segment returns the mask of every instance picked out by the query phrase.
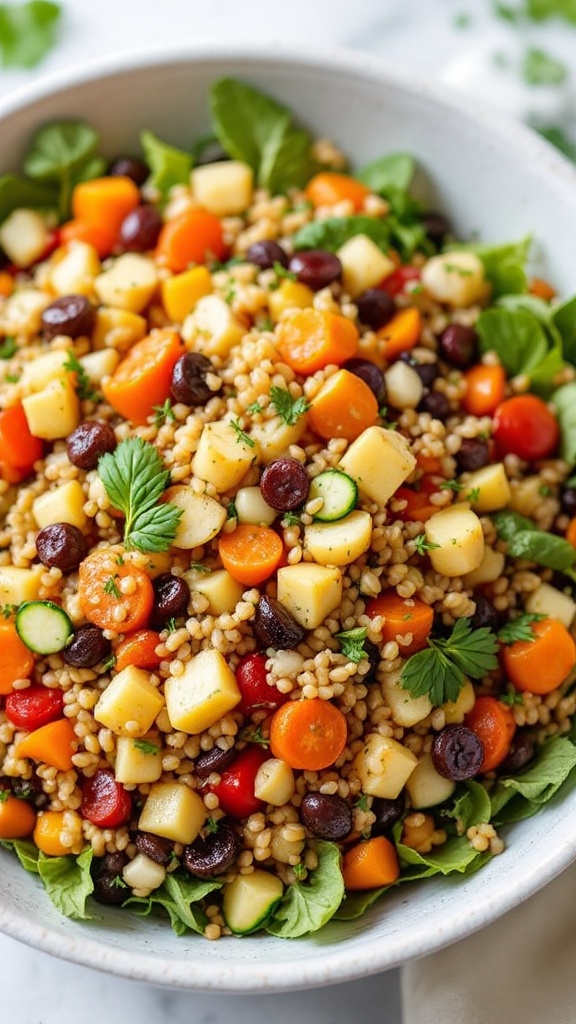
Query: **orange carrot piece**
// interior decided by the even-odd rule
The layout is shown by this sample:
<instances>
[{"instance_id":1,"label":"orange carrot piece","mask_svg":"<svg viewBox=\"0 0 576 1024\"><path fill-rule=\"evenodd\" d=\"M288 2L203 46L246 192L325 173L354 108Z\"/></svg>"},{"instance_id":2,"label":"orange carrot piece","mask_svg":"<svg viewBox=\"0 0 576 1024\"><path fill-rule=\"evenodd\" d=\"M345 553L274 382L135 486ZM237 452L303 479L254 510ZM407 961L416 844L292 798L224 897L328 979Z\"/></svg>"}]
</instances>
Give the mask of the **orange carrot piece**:
<instances>
[{"instance_id":1,"label":"orange carrot piece","mask_svg":"<svg viewBox=\"0 0 576 1024\"><path fill-rule=\"evenodd\" d=\"M140 204L140 190L130 178L123 176L106 176L79 183L73 188L71 205L73 218L85 224L104 226L115 238L125 217Z\"/></svg>"},{"instance_id":2,"label":"orange carrot piece","mask_svg":"<svg viewBox=\"0 0 576 1024\"><path fill-rule=\"evenodd\" d=\"M341 754L346 744L347 736L347 721L342 712L327 700L314 698L287 702L273 714L270 727L270 748L273 755L289 764L294 769L319 771L333 764Z\"/></svg>"},{"instance_id":3,"label":"orange carrot piece","mask_svg":"<svg viewBox=\"0 0 576 1024\"><path fill-rule=\"evenodd\" d=\"M61 839L61 835L65 828L64 818L66 811L49 811L40 812L37 819L33 834L33 840L40 851L49 856L64 856L70 854L70 848L64 845Z\"/></svg>"},{"instance_id":4,"label":"orange carrot piece","mask_svg":"<svg viewBox=\"0 0 576 1024\"><path fill-rule=\"evenodd\" d=\"M3 410L0 414L0 460L15 468L30 470L35 462L43 456L43 444L41 440L31 434L22 404L20 402Z\"/></svg>"},{"instance_id":5,"label":"orange carrot piece","mask_svg":"<svg viewBox=\"0 0 576 1024\"><path fill-rule=\"evenodd\" d=\"M382 639L384 643L395 641L398 636L403 638L412 633L412 640L408 646L400 645L400 651L402 655L407 656L421 650L425 647L432 628L434 615L432 607L415 598L405 599L399 596L395 589L389 589L366 603L366 614L371 618L382 615L385 619L382 631Z\"/></svg>"},{"instance_id":6,"label":"orange carrot piece","mask_svg":"<svg viewBox=\"0 0 576 1024\"><path fill-rule=\"evenodd\" d=\"M545 695L558 688L573 669L576 662L576 645L572 637L564 625L555 618L546 618L531 624L534 641L518 641L502 649L501 656L503 666L510 680L517 691Z\"/></svg>"},{"instance_id":7,"label":"orange carrot piece","mask_svg":"<svg viewBox=\"0 0 576 1024\"><path fill-rule=\"evenodd\" d=\"M438 507L429 503L428 496L422 492L418 492L408 487L401 486L394 494L394 500L402 501L406 501L406 506L398 512L393 512L394 516L404 521L419 522L425 522L434 514L438 511Z\"/></svg>"},{"instance_id":8,"label":"orange carrot piece","mask_svg":"<svg viewBox=\"0 0 576 1024\"><path fill-rule=\"evenodd\" d=\"M30 804L23 800L1 792L0 797L0 840L7 840L24 838L30 836L34 829L36 821L36 813Z\"/></svg>"},{"instance_id":9,"label":"orange carrot piece","mask_svg":"<svg viewBox=\"0 0 576 1024\"><path fill-rule=\"evenodd\" d=\"M33 653L28 649L18 635L13 620L0 620L0 695L6 695L12 692L14 681L18 679L27 679L31 677L35 661Z\"/></svg>"},{"instance_id":10,"label":"orange carrot piece","mask_svg":"<svg viewBox=\"0 0 576 1024\"><path fill-rule=\"evenodd\" d=\"M397 881L400 873L399 861L394 844L384 836L377 836L357 844L349 848L344 855L342 869L345 887L348 891L365 890L393 884Z\"/></svg>"},{"instance_id":11,"label":"orange carrot piece","mask_svg":"<svg viewBox=\"0 0 576 1024\"><path fill-rule=\"evenodd\" d=\"M90 245L94 248L101 259L110 255L115 243L116 233L108 228L106 224L94 223L88 223L78 220L70 220L59 227L61 244L66 245L73 241L81 241Z\"/></svg>"},{"instance_id":12,"label":"orange carrot piece","mask_svg":"<svg viewBox=\"0 0 576 1024\"><path fill-rule=\"evenodd\" d=\"M328 378L310 404L308 419L309 426L317 435L325 439L341 437L353 442L365 429L375 424L378 414L378 403L372 390L360 377L345 369L341 369Z\"/></svg>"},{"instance_id":13,"label":"orange carrot piece","mask_svg":"<svg viewBox=\"0 0 576 1024\"><path fill-rule=\"evenodd\" d=\"M528 291L533 295L545 301L550 301L555 297L556 292L552 285L547 281L538 277L534 277L529 284Z\"/></svg>"},{"instance_id":14,"label":"orange carrot piece","mask_svg":"<svg viewBox=\"0 0 576 1024\"><path fill-rule=\"evenodd\" d=\"M488 695L478 697L472 709L464 718L464 724L474 732L483 744L484 756L480 771L485 772L491 771L499 765L509 753L516 726L512 709L501 701L494 697Z\"/></svg>"},{"instance_id":15,"label":"orange carrot piece","mask_svg":"<svg viewBox=\"0 0 576 1024\"><path fill-rule=\"evenodd\" d=\"M153 406L163 404L169 396L173 366L184 351L180 335L172 329L163 328L155 330L134 345L102 388L105 399L115 411L135 425L145 425L148 419L153 413Z\"/></svg>"},{"instance_id":16,"label":"orange carrot piece","mask_svg":"<svg viewBox=\"0 0 576 1024\"><path fill-rule=\"evenodd\" d=\"M283 542L273 528L245 523L238 525L233 532L220 534L218 544L219 554L224 568L239 582L248 586L255 586L270 577L278 567L284 555Z\"/></svg>"},{"instance_id":17,"label":"orange carrot piece","mask_svg":"<svg viewBox=\"0 0 576 1024\"><path fill-rule=\"evenodd\" d=\"M424 455L420 453L416 457L417 467L425 474L431 474L442 475L442 465L439 458Z\"/></svg>"},{"instance_id":18,"label":"orange carrot piece","mask_svg":"<svg viewBox=\"0 0 576 1024\"><path fill-rule=\"evenodd\" d=\"M132 562L126 559L119 565L114 554L107 549L96 549L87 556L79 566L78 581L78 596L82 612L88 620L103 629L127 632L139 629L147 623L153 607L154 594L151 581L147 574ZM123 590L123 581L130 581Z\"/></svg>"},{"instance_id":19,"label":"orange carrot piece","mask_svg":"<svg viewBox=\"0 0 576 1024\"><path fill-rule=\"evenodd\" d=\"M222 260L226 257L228 249L224 239L224 233L221 221L211 213L200 209L188 209L166 222L160 232L156 249L156 257L158 262L166 266L175 273L183 272L194 264L203 264L215 260Z\"/></svg>"},{"instance_id":20,"label":"orange carrot piece","mask_svg":"<svg viewBox=\"0 0 576 1024\"><path fill-rule=\"evenodd\" d=\"M276 329L276 345L283 361L296 372L306 376L331 364L340 366L357 353L359 335L356 327L351 321L340 315L314 308L305 308L287 316L281 320Z\"/></svg>"},{"instance_id":21,"label":"orange carrot piece","mask_svg":"<svg viewBox=\"0 0 576 1024\"><path fill-rule=\"evenodd\" d=\"M573 517L570 521L567 528L566 533L566 539L572 546L576 548L576 517Z\"/></svg>"},{"instance_id":22,"label":"orange carrot piece","mask_svg":"<svg viewBox=\"0 0 576 1024\"><path fill-rule=\"evenodd\" d=\"M11 295L14 289L14 277L7 271L0 271L0 296L7 298Z\"/></svg>"},{"instance_id":23,"label":"orange carrot piece","mask_svg":"<svg viewBox=\"0 0 576 1024\"><path fill-rule=\"evenodd\" d=\"M365 198L370 194L370 189L361 182L349 175L343 173L331 171L321 171L312 177L306 186L305 193L306 197L314 207L325 206L332 206L346 200L352 202L355 211L363 208Z\"/></svg>"},{"instance_id":24,"label":"orange carrot piece","mask_svg":"<svg viewBox=\"0 0 576 1024\"><path fill-rule=\"evenodd\" d=\"M115 648L115 671L119 672L130 665L146 669L154 669L158 667L162 659L156 653L156 647L161 643L159 632L147 629L140 629L126 636Z\"/></svg>"},{"instance_id":25,"label":"orange carrot piece","mask_svg":"<svg viewBox=\"0 0 576 1024\"><path fill-rule=\"evenodd\" d=\"M19 743L16 750L16 758L32 759L56 768L61 771L69 771L73 766L72 757L75 752L75 745L76 737L70 721L66 718L62 718L41 727L28 734Z\"/></svg>"},{"instance_id":26,"label":"orange carrot piece","mask_svg":"<svg viewBox=\"0 0 576 1024\"><path fill-rule=\"evenodd\" d=\"M499 404L503 401L506 377L504 369L499 365L490 365L478 364L470 369L464 376L468 388L462 400L462 406L468 414L480 417L493 414Z\"/></svg>"},{"instance_id":27,"label":"orange carrot piece","mask_svg":"<svg viewBox=\"0 0 576 1024\"><path fill-rule=\"evenodd\" d=\"M389 322L377 331L377 336L386 361L392 361L396 359L404 352L413 349L419 342L422 330L422 318L418 307L407 307L398 311Z\"/></svg>"}]
</instances>

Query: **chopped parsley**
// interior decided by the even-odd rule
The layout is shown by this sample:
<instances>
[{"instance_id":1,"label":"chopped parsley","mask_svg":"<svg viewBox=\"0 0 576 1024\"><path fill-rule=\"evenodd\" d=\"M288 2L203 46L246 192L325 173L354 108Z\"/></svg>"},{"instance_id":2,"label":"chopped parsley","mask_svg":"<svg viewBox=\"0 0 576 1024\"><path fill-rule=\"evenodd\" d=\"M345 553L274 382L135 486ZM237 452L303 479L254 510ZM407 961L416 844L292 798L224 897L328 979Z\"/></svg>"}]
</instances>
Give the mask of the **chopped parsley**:
<instances>
[{"instance_id":1,"label":"chopped parsley","mask_svg":"<svg viewBox=\"0 0 576 1024\"><path fill-rule=\"evenodd\" d=\"M408 658L404 666L400 680L401 686L410 692L413 697L427 695L433 706L439 706L448 701L455 701L467 677L479 680L498 667L498 641L496 635L487 627L472 629L469 618L457 619L449 638L429 638L427 648Z\"/></svg>"},{"instance_id":2,"label":"chopped parsley","mask_svg":"<svg viewBox=\"0 0 576 1024\"><path fill-rule=\"evenodd\" d=\"M259 414L264 411L262 405L257 401L255 401L247 407L246 412L250 415Z\"/></svg>"},{"instance_id":3,"label":"chopped parsley","mask_svg":"<svg viewBox=\"0 0 576 1024\"><path fill-rule=\"evenodd\" d=\"M276 412L286 425L294 425L297 421L309 408L309 404L303 395L295 399L288 390L277 386L272 386L270 390L270 396L271 402Z\"/></svg>"},{"instance_id":4,"label":"chopped parsley","mask_svg":"<svg viewBox=\"0 0 576 1024\"><path fill-rule=\"evenodd\" d=\"M533 642L535 638L532 628L533 624L548 617L543 614L522 613L519 617L508 623L499 630L497 634L498 639L504 644L509 645L519 642Z\"/></svg>"},{"instance_id":5,"label":"chopped parsley","mask_svg":"<svg viewBox=\"0 0 576 1024\"><path fill-rule=\"evenodd\" d=\"M155 744L148 740L142 739L137 739L133 741L134 747L139 750L143 753L149 755L158 754L160 749L158 745Z\"/></svg>"},{"instance_id":6,"label":"chopped parsley","mask_svg":"<svg viewBox=\"0 0 576 1024\"><path fill-rule=\"evenodd\" d=\"M238 515L236 505L234 499L232 499L228 502L227 509L227 519L231 520L232 519L237 519Z\"/></svg>"},{"instance_id":7,"label":"chopped parsley","mask_svg":"<svg viewBox=\"0 0 576 1024\"><path fill-rule=\"evenodd\" d=\"M413 538L413 542L416 550L420 555L424 556L428 551L436 549L440 546L433 542L428 541L424 533Z\"/></svg>"},{"instance_id":8,"label":"chopped parsley","mask_svg":"<svg viewBox=\"0 0 576 1024\"><path fill-rule=\"evenodd\" d=\"M100 396L93 388L88 375L85 369L77 358L73 351L69 349L64 365L64 369L75 374L76 378L75 388L79 399L94 402L98 400Z\"/></svg>"},{"instance_id":9,"label":"chopped parsley","mask_svg":"<svg viewBox=\"0 0 576 1024\"><path fill-rule=\"evenodd\" d=\"M253 448L255 447L255 441L242 429L238 420L230 419L229 424L235 432L237 443L245 443L248 447Z\"/></svg>"},{"instance_id":10,"label":"chopped parsley","mask_svg":"<svg viewBox=\"0 0 576 1024\"><path fill-rule=\"evenodd\" d=\"M358 663L367 657L364 645L367 635L367 629L364 627L356 627L336 634L336 639L340 640L340 647L341 653L351 661Z\"/></svg>"},{"instance_id":11,"label":"chopped parsley","mask_svg":"<svg viewBox=\"0 0 576 1024\"><path fill-rule=\"evenodd\" d=\"M175 422L175 415L172 406L171 400L169 398L161 405L156 405L152 406L153 412L154 413L153 420L154 426L158 427L162 426L165 422Z\"/></svg>"},{"instance_id":12,"label":"chopped parsley","mask_svg":"<svg viewBox=\"0 0 576 1024\"><path fill-rule=\"evenodd\" d=\"M16 352L18 348L14 337L8 335L0 345L0 360L9 360Z\"/></svg>"},{"instance_id":13,"label":"chopped parsley","mask_svg":"<svg viewBox=\"0 0 576 1024\"><path fill-rule=\"evenodd\" d=\"M110 577L106 582L103 587L104 592L108 595L112 596L116 599L120 599L121 593L116 582L117 576L113 577Z\"/></svg>"}]
</instances>

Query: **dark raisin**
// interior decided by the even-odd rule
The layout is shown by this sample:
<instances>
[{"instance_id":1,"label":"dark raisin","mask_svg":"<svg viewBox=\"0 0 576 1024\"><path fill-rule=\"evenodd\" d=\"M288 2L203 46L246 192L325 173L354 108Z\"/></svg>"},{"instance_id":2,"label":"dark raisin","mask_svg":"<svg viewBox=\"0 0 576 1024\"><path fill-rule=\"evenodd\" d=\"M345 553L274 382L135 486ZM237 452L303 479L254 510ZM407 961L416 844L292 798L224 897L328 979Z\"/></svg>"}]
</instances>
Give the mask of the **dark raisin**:
<instances>
[{"instance_id":1,"label":"dark raisin","mask_svg":"<svg viewBox=\"0 0 576 1024\"><path fill-rule=\"evenodd\" d=\"M158 624L166 622L170 619L186 615L190 598L190 589L185 580L170 573L162 573L153 580L154 602L152 615L154 622Z\"/></svg>"},{"instance_id":2,"label":"dark raisin","mask_svg":"<svg viewBox=\"0 0 576 1024\"><path fill-rule=\"evenodd\" d=\"M368 673L362 677L362 682L366 684L374 682L376 678L376 674L380 664L381 658L381 652L379 647L374 643L368 640L364 640L363 646L365 654L368 659L370 667Z\"/></svg>"},{"instance_id":3,"label":"dark raisin","mask_svg":"<svg viewBox=\"0 0 576 1024\"><path fill-rule=\"evenodd\" d=\"M351 831L353 826L351 807L345 799L336 794L325 794L317 792L307 793L303 798L300 811L303 824L317 838L334 841L339 841L345 839Z\"/></svg>"},{"instance_id":4,"label":"dark raisin","mask_svg":"<svg viewBox=\"0 0 576 1024\"><path fill-rule=\"evenodd\" d=\"M86 556L88 548L87 542L83 534L77 527L67 523L53 523L41 529L37 535L35 543L38 556L44 566L58 568L64 573L71 572L78 568L79 564Z\"/></svg>"},{"instance_id":5,"label":"dark raisin","mask_svg":"<svg viewBox=\"0 0 576 1024\"><path fill-rule=\"evenodd\" d=\"M431 754L433 763L436 770L442 776L455 781L459 781L471 778L479 773L484 757L484 750L482 742L476 734L466 726L458 724L450 724L436 734L432 742Z\"/></svg>"},{"instance_id":6,"label":"dark raisin","mask_svg":"<svg viewBox=\"0 0 576 1024\"><path fill-rule=\"evenodd\" d=\"M111 654L111 642L105 638L103 633L97 626L90 624L80 626L76 630L70 643L62 652L64 661L75 668L91 668L103 661Z\"/></svg>"},{"instance_id":7,"label":"dark raisin","mask_svg":"<svg viewBox=\"0 0 576 1024\"><path fill-rule=\"evenodd\" d=\"M422 225L426 234L434 246L438 249L442 247L447 236L452 234L452 228L449 220L443 214L433 211L429 211L422 217Z\"/></svg>"},{"instance_id":8,"label":"dark raisin","mask_svg":"<svg viewBox=\"0 0 576 1024\"><path fill-rule=\"evenodd\" d=\"M531 737L526 732L519 730L515 735L512 741L510 750L507 756L498 767L498 774L510 775L518 772L531 762L535 753L535 744Z\"/></svg>"},{"instance_id":9,"label":"dark raisin","mask_svg":"<svg viewBox=\"0 0 576 1024\"><path fill-rule=\"evenodd\" d=\"M142 204L134 209L125 217L120 226L118 238L118 252L134 252L141 253L149 251L155 247L163 224L162 218L157 208L149 204Z\"/></svg>"},{"instance_id":10,"label":"dark raisin","mask_svg":"<svg viewBox=\"0 0 576 1024\"><path fill-rule=\"evenodd\" d=\"M234 746L224 749L216 745L209 750L201 752L194 761L194 770L196 775L202 780L206 779L213 773L221 774L230 764L234 759L236 753Z\"/></svg>"},{"instance_id":11,"label":"dark raisin","mask_svg":"<svg viewBox=\"0 0 576 1024\"><path fill-rule=\"evenodd\" d=\"M393 799L377 797L373 799L371 810L375 817L375 821L371 827L371 835L375 836L384 834L403 816L405 809L405 799L403 795Z\"/></svg>"},{"instance_id":12,"label":"dark raisin","mask_svg":"<svg viewBox=\"0 0 576 1024\"><path fill-rule=\"evenodd\" d=\"M279 649L292 649L298 646L304 639L307 631L297 621L289 610L276 599L263 595L256 607L256 612L254 622L254 633L261 647Z\"/></svg>"},{"instance_id":13,"label":"dark raisin","mask_svg":"<svg viewBox=\"0 0 576 1024\"><path fill-rule=\"evenodd\" d=\"M257 266L261 269L270 269L277 263L285 269L288 269L289 258L286 252L277 242L270 240L262 240L252 244L248 249L246 253L246 259L251 263Z\"/></svg>"},{"instance_id":14,"label":"dark raisin","mask_svg":"<svg viewBox=\"0 0 576 1024\"><path fill-rule=\"evenodd\" d=\"M499 615L493 604L486 598L482 595L478 594L474 596L475 606L475 611L470 620L470 624L473 629L484 627L494 630L499 629Z\"/></svg>"},{"instance_id":15,"label":"dark raisin","mask_svg":"<svg viewBox=\"0 0 576 1024\"><path fill-rule=\"evenodd\" d=\"M439 370L437 361L421 363L417 361L411 352L404 352L399 356L400 360L407 363L418 375L424 387L430 388L438 376Z\"/></svg>"},{"instance_id":16,"label":"dark raisin","mask_svg":"<svg viewBox=\"0 0 576 1024\"><path fill-rule=\"evenodd\" d=\"M124 851L107 852L102 859L102 869L114 875L120 875L128 862L128 857Z\"/></svg>"},{"instance_id":17,"label":"dark raisin","mask_svg":"<svg viewBox=\"0 0 576 1024\"><path fill-rule=\"evenodd\" d=\"M467 369L475 362L478 338L474 328L461 324L452 324L444 330L439 339L439 350L442 358L452 365L460 369Z\"/></svg>"},{"instance_id":18,"label":"dark raisin","mask_svg":"<svg viewBox=\"0 0 576 1024\"><path fill-rule=\"evenodd\" d=\"M232 823L221 817L214 825L213 829L207 831L205 836L199 835L193 843L185 847L182 856L183 867L196 877L207 878L223 874L233 866L241 850L241 843Z\"/></svg>"},{"instance_id":19,"label":"dark raisin","mask_svg":"<svg viewBox=\"0 0 576 1024\"><path fill-rule=\"evenodd\" d=\"M50 340L58 335L63 335L74 338L84 335L90 335L94 323L95 313L88 299L84 295L72 294L59 297L44 309L41 316L42 327L45 338Z\"/></svg>"},{"instance_id":20,"label":"dark raisin","mask_svg":"<svg viewBox=\"0 0 576 1024\"><path fill-rule=\"evenodd\" d=\"M425 412L429 414L433 419L444 420L450 415L451 411L450 403L447 397L442 393L438 391L431 391L423 397L418 407L418 411Z\"/></svg>"},{"instance_id":21,"label":"dark raisin","mask_svg":"<svg viewBox=\"0 0 576 1024\"><path fill-rule=\"evenodd\" d=\"M173 368L171 382L171 395L174 401L190 406L205 405L217 392L211 390L207 383L207 374L214 374L214 368L210 360L200 353L188 352L180 357Z\"/></svg>"},{"instance_id":22,"label":"dark raisin","mask_svg":"<svg viewBox=\"0 0 576 1024\"><path fill-rule=\"evenodd\" d=\"M94 887L91 895L94 900L100 904L114 906L119 906L131 896L131 890L123 881L121 875L113 875L106 872L102 872L94 877L93 882Z\"/></svg>"},{"instance_id":23,"label":"dark raisin","mask_svg":"<svg viewBox=\"0 0 576 1024\"><path fill-rule=\"evenodd\" d=\"M567 515L572 518L576 516L576 489L572 487L567 487L562 490L560 497L562 511Z\"/></svg>"},{"instance_id":24,"label":"dark raisin","mask_svg":"<svg viewBox=\"0 0 576 1024\"><path fill-rule=\"evenodd\" d=\"M354 374L364 381L375 395L377 399L382 400L384 392L384 375L380 368L368 360L357 357L348 360L344 363L343 368Z\"/></svg>"},{"instance_id":25,"label":"dark raisin","mask_svg":"<svg viewBox=\"0 0 576 1024\"><path fill-rule=\"evenodd\" d=\"M100 457L106 453L114 451L117 445L115 434L113 429L109 424L98 421L86 421L79 426L67 437L67 454L70 462L80 468L88 471L96 468Z\"/></svg>"},{"instance_id":26,"label":"dark raisin","mask_svg":"<svg viewBox=\"0 0 576 1024\"><path fill-rule=\"evenodd\" d=\"M49 803L49 798L42 788L42 782L36 775L32 775L29 779L24 779L20 777L11 778L11 790L14 796L27 801L37 810L44 808Z\"/></svg>"},{"instance_id":27,"label":"dark raisin","mask_svg":"<svg viewBox=\"0 0 576 1024\"><path fill-rule=\"evenodd\" d=\"M340 278L342 274L342 265L338 257L333 253L321 250L309 250L294 254L289 261L288 267L289 271L295 274L298 281L308 287L313 291L321 290Z\"/></svg>"},{"instance_id":28,"label":"dark raisin","mask_svg":"<svg viewBox=\"0 0 576 1024\"><path fill-rule=\"evenodd\" d=\"M273 508L282 511L293 510L302 504L307 498L310 484L306 471L303 465L295 459L288 457L284 457L275 460L267 465L262 473L259 486L263 497L267 504Z\"/></svg>"},{"instance_id":29,"label":"dark raisin","mask_svg":"<svg viewBox=\"0 0 576 1024\"><path fill-rule=\"evenodd\" d=\"M137 831L134 835L133 840L139 852L145 855L155 862L164 865L168 864L171 859L174 847L173 841L147 832Z\"/></svg>"},{"instance_id":30,"label":"dark raisin","mask_svg":"<svg viewBox=\"0 0 576 1024\"><path fill-rule=\"evenodd\" d=\"M396 312L396 306L393 297L383 288L372 287L367 289L358 296L355 301L360 322L374 330L378 330L391 320Z\"/></svg>"},{"instance_id":31,"label":"dark raisin","mask_svg":"<svg viewBox=\"0 0 576 1024\"><path fill-rule=\"evenodd\" d=\"M121 176L130 178L138 187L144 184L150 173L148 166L143 161L129 157L119 157L109 166L108 173L109 176Z\"/></svg>"},{"instance_id":32,"label":"dark raisin","mask_svg":"<svg viewBox=\"0 0 576 1024\"><path fill-rule=\"evenodd\" d=\"M490 450L487 442L477 438L464 438L456 455L456 459L459 472L473 472L489 464L490 460Z\"/></svg>"}]
</instances>

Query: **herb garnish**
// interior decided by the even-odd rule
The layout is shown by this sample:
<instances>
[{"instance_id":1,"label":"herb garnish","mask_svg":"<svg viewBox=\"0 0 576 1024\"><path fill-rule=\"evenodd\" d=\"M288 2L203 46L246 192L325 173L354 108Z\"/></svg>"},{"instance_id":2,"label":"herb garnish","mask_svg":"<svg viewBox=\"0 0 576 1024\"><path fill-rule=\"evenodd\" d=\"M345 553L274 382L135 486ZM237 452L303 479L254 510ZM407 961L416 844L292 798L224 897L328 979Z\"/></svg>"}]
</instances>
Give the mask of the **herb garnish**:
<instances>
[{"instance_id":1,"label":"herb garnish","mask_svg":"<svg viewBox=\"0 0 576 1024\"><path fill-rule=\"evenodd\" d=\"M497 660L498 642L494 633L487 626L472 630L469 619L463 618L457 620L449 637L428 639L428 648L412 656L406 661L400 680L401 686L410 692L413 697L428 695L433 706L438 706L448 701L455 701L467 677L480 679L499 666Z\"/></svg>"},{"instance_id":2,"label":"herb garnish","mask_svg":"<svg viewBox=\"0 0 576 1024\"><path fill-rule=\"evenodd\" d=\"M309 404L303 395L295 399L288 390L277 386L272 386L270 390L270 397L271 403L278 414L285 424L290 425L294 425L301 416L308 410Z\"/></svg>"},{"instance_id":3,"label":"herb garnish","mask_svg":"<svg viewBox=\"0 0 576 1024\"><path fill-rule=\"evenodd\" d=\"M160 748L155 744L147 740L143 739L138 739L133 742L134 747L139 750L145 754L157 754Z\"/></svg>"},{"instance_id":4,"label":"herb garnish","mask_svg":"<svg viewBox=\"0 0 576 1024\"><path fill-rule=\"evenodd\" d=\"M116 577L111 576L106 582L103 587L104 591L107 595L112 596L116 599L120 599L121 593L116 582Z\"/></svg>"},{"instance_id":5,"label":"herb garnish","mask_svg":"<svg viewBox=\"0 0 576 1024\"><path fill-rule=\"evenodd\" d=\"M0 48L3 68L33 68L39 64L54 45L62 13L61 5L50 0L29 0L25 3L5 3L0 5Z\"/></svg>"},{"instance_id":6,"label":"herb garnish","mask_svg":"<svg viewBox=\"0 0 576 1024\"><path fill-rule=\"evenodd\" d=\"M63 367L68 371L76 374L76 392L80 400L97 401L99 397L98 393L93 389L88 374L72 350L69 350Z\"/></svg>"},{"instance_id":7,"label":"herb garnish","mask_svg":"<svg viewBox=\"0 0 576 1024\"><path fill-rule=\"evenodd\" d=\"M238 518L238 515L236 505L234 499L230 499L227 506L227 519L229 520Z\"/></svg>"},{"instance_id":8,"label":"herb garnish","mask_svg":"<svg viewBox=\"0 0 576 1024\"><path fill-rule=\"evenodd\" d=\"M260 402L256 400L252 403L246 408L246 412L250 415L259 414L263 412L263 408L260 403Z\"/></svg>"},{"instance_id":9,"label":"herb garnish","mask_svg":"<svg viewBox=\"0 0 576 1024\"><path fill-rule=\"evenodd\" d=\"M352 629L338 633L334 636L341 641L340 647L341 653L351 661L358 663L367 657L364 645L367 635L367 629L364 627L357 627Z\"/></svg>"},{"instance_id":10,"label":"herb garnish","mask_svg":"<svg viewBox=\"0 0 576 1024\"><path fill-rule=\"evenodd\" d=\"M18 348L14 336L7 336L1 344L0 342L0 359L5 360L9 360L16 352Z\"/></svg>"},{"instance_id":11,"label":"herb garnish","mask_svg":"<svg viewBox=\"0 0 576 1024\"><path fill-rule=\"evenodd\" d=\"M158 427L162 426L165 422L175 422L175 415L172 406L171 400L168 397L163 404L151 406L154 414L153 419L154 426Z\"/></svg>"},{"instance_id":12,"label":"herb garnish","mask_svg":"<svg viewBox=\"0 0 576 1024\"><path fill-rule=\"evenodd\" d=\"M255 441L242 429L238 420L230 419L229 424L235 432L237 443L245 443L248 447L253 448L255 447Z\"/></svg>"},{"instance_id":13,"label":"herb garnish","mask_svg":"<svg viewBox=\"0 0 576 1024\"><path fill-rule=\"evenodd\" d=\"M106 453L99 460L98 471L112 505L125 514L124 541L125 547L145 551L159 552L167 550L174 541L182 510L168 502L157 504L169 481L169 471L164 469L160 455L153 445L138 438L127 438L121 442L113 453Z\"/></svg>"},{"instance_id":14,"label":"herb garnish","mask_svg":"<svg viewBox=\"0 0 576 1024\"><path fill-rule=\"evenodd\" d=\"M527 642L533 642L535 637L531 628L532 624L548 617L544 614L530 613L523 613L517 618L509 622L498 631L497 636L500 641L506 645L510 645L520 641Z\"/></svg>"},{"instance_id":15,"label":"herb garnish","mask_svg":"<svg viewBox=\"0 0 576 1024\"><path fill-rule=\"evenodd\" d=\"M440 546L433 542L428 541L425 534L423 533L413 538L413 542L416 550L420 555L424 556L428 551L436 549Z\"/></svg>"}]
</instances>

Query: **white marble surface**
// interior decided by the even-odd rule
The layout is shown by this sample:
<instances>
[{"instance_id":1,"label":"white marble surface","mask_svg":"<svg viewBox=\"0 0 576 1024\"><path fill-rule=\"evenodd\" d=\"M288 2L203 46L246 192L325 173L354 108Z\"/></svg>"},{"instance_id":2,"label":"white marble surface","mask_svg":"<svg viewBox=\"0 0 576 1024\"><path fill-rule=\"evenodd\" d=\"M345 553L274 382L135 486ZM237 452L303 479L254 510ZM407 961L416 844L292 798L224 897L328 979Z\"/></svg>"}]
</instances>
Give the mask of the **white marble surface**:
<instances>
[{"instance_id":1,"label":"white marble surface","mask_svg":"<svg viewBox=\"0 0 576 1024\"><path fill-rule=\"evenodd\" d=\"M379 55L385 62L421 74L441 77L459 89L468 89L519 118L544 126L563 126L576 138L576 30L561 22L510 24L494 15L492 0L359 0L347 5L329 0L293 0L285 5L266 0L161 0L62 0L65 15L58 46L35 72L0 71L0 88L4 94L43 74L99 56L147 46L190 41L282 41L287 44L342 46ZM236 997L173 992L123 980L58 961L0 935L1 990L0 1021L23 1024L101 1024L120 1014L141 1024L190 1024L247 1024L256 1018L260 1024L287 1024L295 1019L310 1024L342 1024L351 1020L372 1019L381 1024L401 1024L399 972L314 991L256 997ZM520 68L527 47L541 48L563 62L569 70L565 81L559 87L522 85Z\"/></svg>"}]
</instances>

